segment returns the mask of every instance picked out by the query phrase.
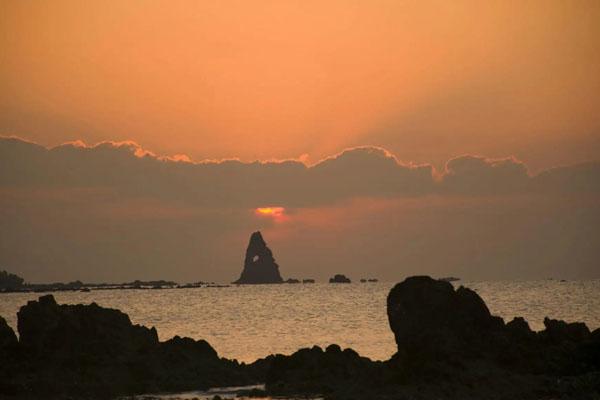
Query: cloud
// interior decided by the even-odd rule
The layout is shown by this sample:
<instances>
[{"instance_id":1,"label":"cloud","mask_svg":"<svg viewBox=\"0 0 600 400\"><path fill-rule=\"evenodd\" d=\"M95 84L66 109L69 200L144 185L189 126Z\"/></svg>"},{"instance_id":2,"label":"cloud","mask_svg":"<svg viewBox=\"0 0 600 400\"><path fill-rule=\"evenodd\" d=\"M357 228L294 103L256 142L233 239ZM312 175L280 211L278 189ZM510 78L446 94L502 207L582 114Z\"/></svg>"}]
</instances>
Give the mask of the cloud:
<instances>
[{"instance_id":1,"label":"cloud","mask_svg":"<svg viewBox=\"0 0 600 400\"><path fill-rule=\"evenodd\" d=\"M159 156L132 141L116 142L102 142L91 146L80 141L66 143L49 149L15 137L1 137L0 142L0 186L19 186L96 187L111 188L125 196L142 196L165 199L176 199L189 204L208 206L258 207L267 204L284 204L291 207L302 207L329 204L358 197L389 197L440 194L487 195L550 191L599 191L600 162L552 169L533 177L529 176L525 164L513 158L493 159L469 155L462 156L449 160L441 174L437 174L431 165L403 163L385 149L372 146L354 147L310 165L297 160L287 160L245 163L238 160L203 161L195 162L183 155L171 157ZM432 177L436 174L441 177L437 180Z\"/></svg>"},{"instance_id":2,"label":"cloud","mask_svg":"<svg viewBox=\"0 0 600 400\"><path fill-rule=\"evenodd\" d=\"M440 173L428 165L404 163L383 148L370 146L351 148L310 165L297 160L242 162L238 160L197 161L156 155L134 142L103 142L92 146L79 141L48 148L21 139L0 137L0 266L35 281L71 280L116 281L136 279L217 280L226 282L238 275L249 232L263 228L286 276L325 278L334 272L348 272L354 277L377 275L383 279L398 279L409 273L458 274L467 277L545 277L545 273L559 276L567 270L576 276L597 276L600 181L600 162L553 168L531 177L525 164L513 158L495 159L469 155L453 158ZM285 207L284 218L277 220L256 215L256 207Z\"/></svg>"},{"instance_id":3,"label":"cloud","mask_svg":"<svg viewBox=\"0 0 600 400\"><path fill-rule=\"evenodd\" d=\"M600 162L587 162L579 164L553 168L542 172L533 178L532 183L532 189L539 192L548 193L600 193Z\"/></svg>"},{"instance_id":4,"label":"cloud","mask_svg":"<svg viewBox=\"0 0 600 400\"><path fill-rule=\"evenodd\" d=\"M511 157L500 159L490 159L478 156L466 155L449 160L446 165L441 185L443 190L451 193L490 194L522 192L528 190L528 184L530 180L525 164Z\"/></svg>"},{"instance_id":5,"label":"cloud","mask_svg":"<svg viewBox=\"0 0 600 400\"><path fill-rule=\"evenodd\" d=\"M234 160L192 162L188 157L160 157L133 142L103 142L89 146L80 141L67 143L49 149L17 138L1 138L0 145L2 160L1 185L35 185L69 187L109 187L125 195L177 199L194 205L256 207L266 204L284 203L291 206L305 206L329 203L362 196L412 195L430 191L433 184L430 166L404 165L384 149L373 147L361 147L350 149L309 166L298 160L288 160L246 163Z\"/></svg>"}]
</instances>

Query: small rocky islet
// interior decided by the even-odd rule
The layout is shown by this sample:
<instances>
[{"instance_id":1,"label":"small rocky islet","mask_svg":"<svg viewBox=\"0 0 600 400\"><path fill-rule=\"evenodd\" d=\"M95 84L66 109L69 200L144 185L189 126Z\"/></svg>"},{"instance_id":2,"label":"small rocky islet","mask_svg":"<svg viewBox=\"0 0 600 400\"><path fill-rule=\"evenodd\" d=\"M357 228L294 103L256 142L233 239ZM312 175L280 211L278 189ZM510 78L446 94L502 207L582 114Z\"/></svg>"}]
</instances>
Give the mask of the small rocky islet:
<instances>
[{"instance_id":1,"label":"small rocky islet","mask_svg":"<svg viewBox=\"0 0 600 400\"><path fill-rule=\"evenodd\" d=\"M49 283L25 283L24 279L7 271L0 271L0 293L28 292L43 293L67 291L76 291L89 292L93 290L164 289L218 288L229 287L229 285L223 285L212 282L197 281L192 283L180 284L176 282L164 280L144 281L138 280L122 283L84 283L78 280L66 283L61 282ZM273 284L292 284L314 284L316 279L308 278L299 279L291 277L285 280L282 277L272 251L267 245L260 231L256 231L251 234L245 254L243 267L240 278L231 283L237 285ZM340 273L329 279L329 283L351 283L350 279ZM375 278L361 279L361 282L378 282Z\"/></svg>"},{"instance_id":2,"label":"small rocky islet","mask_svg":"<svg viewBox=\"0 0 600 400\"><path fill-rule=\"evenodd\" d=\"M264 240L260 231L257 231L251 234L245 255L244 266L240 278L232 283L237 284L264 284L283 283L284 281L280 274L279 267L274 258L272 252Z\"/></svg>"},{"instance_id":3,"label":"small rocky islet","mask_svg":"<svg viewBox=\"0 0 600 400\"><path fill-rule=\"evenodd\" d=\"M260 231L256 231L251 234L245 255L243 269L241 273L240 278L231 283L240 285L245 284L277 284L282 283L295 284L302 283L306 284L315 283L315 280L311 278L298 279L294 278L283 279L280 273L279 266L275 260L273 253L266 243ZM338 274L329 279L329 283L351 283L351 280L342 274ZM376 282L376 279L370 279L369 282Z\"/></svg>"},{"instance_id":4,"label":"small rocky islet","mask_svg":"<svg viewBox=\"0 0 600 400\"><path fill-rule=\"evenodd\" d=\"M176 337L160 343L155 329L133 324L125 313L96 305L58 305L51 294L20 307L17 325L19 336L0 317L0 398L17 399L51 398L107 399L125 395L207 389L213 387L265 384L265 393L271 396L319 396L336 399L600 399L600 329L591 332L584 323L568 323L546 318L544 331L534 332L521 317L507 323L492 314L476 292L425 276L408 278L391 289L387 299L387 313L398 351L387 361L373 361L350 349L342 349L337 345L301 349L290 355L272 355L249 364L221 358L207 341Z\"/></svg>"}]
</instances>

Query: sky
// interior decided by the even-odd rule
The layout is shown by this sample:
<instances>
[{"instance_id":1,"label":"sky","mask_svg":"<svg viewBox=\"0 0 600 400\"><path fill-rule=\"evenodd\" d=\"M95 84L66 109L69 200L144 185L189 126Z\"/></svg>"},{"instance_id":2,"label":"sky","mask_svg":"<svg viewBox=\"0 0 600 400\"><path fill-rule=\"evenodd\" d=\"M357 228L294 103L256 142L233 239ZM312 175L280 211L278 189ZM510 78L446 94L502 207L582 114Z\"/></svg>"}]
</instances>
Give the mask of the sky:
<instances>
[{"instance_id":1,"label":"sky","mask_svg":"<svg viewBox=\"0 0 600 400\"><path fill-rule=\"evenodd\" d=\"M23 274L29 281L158 279L231 281L237 279L250 233L261 228L285 276L325 278L337 272L396 280L408 274L462 275L476 279L569 277L578 278L600 277L598 169L600 145L600 3L596 1L314 1L0 1L0 268Z\"/></svg>"}]
</instances>

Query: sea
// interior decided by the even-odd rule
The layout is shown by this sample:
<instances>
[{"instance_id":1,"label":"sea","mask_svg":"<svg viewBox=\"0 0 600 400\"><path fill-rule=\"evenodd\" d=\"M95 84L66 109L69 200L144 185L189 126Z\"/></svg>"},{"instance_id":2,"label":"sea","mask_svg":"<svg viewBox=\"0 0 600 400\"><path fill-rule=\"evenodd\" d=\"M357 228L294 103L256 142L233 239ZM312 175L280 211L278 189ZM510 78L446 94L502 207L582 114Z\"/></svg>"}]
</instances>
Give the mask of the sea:
<instances>
[{"instance_id":1,"label":"sea","mask_svg":"<svg viewBox=\"0 0 600 400\"><path fill-rule=\"evenodd\" d=\"M325 283L305 284L252 285L151 290L136 289L120 290L93 290L89 292L53 292L56 302L74 304L95 302L103 307L116 308L128 314L133 323L156 327L160 340L166 340L176 335L206 340L216 349L220 356L248 363L271 354L290 354L301 348L316 345L324 348L330 344L338 344L343 348L352 348L362 355L375 360L385 360L394 354L396 347L386 314L386 297L395 282L372 282L368 283L334 284ZM592 330L600 327L600 280L563 281L557 280L539 280L535 281L503 281L453 282L455 286L463 285L475 290L485 301L492 314L500 316L507 321L516 316L524 316L533 330L542 330L544 317L565 320L569 322L582 321ZM16 331L18 309L29 301L39 298L40 293L0 293L0 313Z\"/></svg>"}]
</instances>

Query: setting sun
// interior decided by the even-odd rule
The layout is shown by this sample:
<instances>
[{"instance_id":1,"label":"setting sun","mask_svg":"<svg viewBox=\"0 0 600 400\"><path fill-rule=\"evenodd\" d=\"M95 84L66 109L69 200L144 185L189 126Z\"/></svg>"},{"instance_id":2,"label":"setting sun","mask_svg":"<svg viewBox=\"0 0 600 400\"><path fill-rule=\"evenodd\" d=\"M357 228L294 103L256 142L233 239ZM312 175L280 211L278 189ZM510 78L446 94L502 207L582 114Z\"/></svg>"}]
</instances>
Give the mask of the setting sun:
<instances>
[{"instance_id":1,"label":"setting sun","mask_svg":"<svg viewBox=\"0 0 600 400\"><path fill-rule=\"evenodd\" d=\"M260 207L255 209L255 214L261 216L273 217L275 219L279 219L283 217L284 216L285 208L283 207Z\"/></svg>"}]
</instances>

